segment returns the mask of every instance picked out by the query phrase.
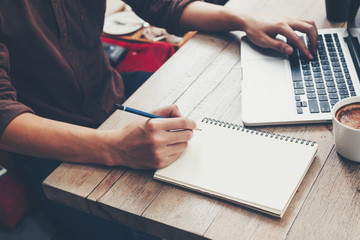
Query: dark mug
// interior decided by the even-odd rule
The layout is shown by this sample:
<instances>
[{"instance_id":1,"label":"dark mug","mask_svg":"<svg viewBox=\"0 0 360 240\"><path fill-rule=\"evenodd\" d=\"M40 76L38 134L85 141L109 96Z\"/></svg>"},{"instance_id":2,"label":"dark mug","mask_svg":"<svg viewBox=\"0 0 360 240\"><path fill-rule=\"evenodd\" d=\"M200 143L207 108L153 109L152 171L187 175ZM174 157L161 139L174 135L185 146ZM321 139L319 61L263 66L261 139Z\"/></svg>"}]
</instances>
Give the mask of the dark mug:
<instances>
[{"instance_id":1,"label":"dark mug","mask_svg":"<svg viewBox=\"0 0 360 240\"><path fill-rule=\"evenodd\" d=\"M326 10L326 15L328 20L334 22L344 22L348 21L350 8L351 2L351 0L325 0Z\"/></svg>"},{"instance_id":2,"label":"dark mug","mask_svg":"<svg viewBox=\"0 0 360 240\"><path fill-rule=\"evenodd\" d=\"M348 19L349 22L351 23L355 21L355 18L359 9L360 4L360 0L351 0L350 9Z\"/></svg>"}]
</instances>

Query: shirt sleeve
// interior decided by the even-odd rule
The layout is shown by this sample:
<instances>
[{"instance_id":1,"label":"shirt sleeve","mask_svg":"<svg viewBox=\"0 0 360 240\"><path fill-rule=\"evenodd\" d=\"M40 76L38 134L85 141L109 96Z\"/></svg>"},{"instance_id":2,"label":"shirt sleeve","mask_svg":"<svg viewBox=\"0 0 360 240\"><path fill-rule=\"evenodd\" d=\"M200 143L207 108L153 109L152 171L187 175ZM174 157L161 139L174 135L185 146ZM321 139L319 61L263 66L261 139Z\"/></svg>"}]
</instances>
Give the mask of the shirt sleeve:
<instances>
[{"instance_id":1,"label":"shirt sleeve","mask_svg":"<svg viewBox=\"0 0 360 240\"><path fill-rule=\"evenodd\" d=\"M16 101L16 91L14 87L11 83L9 75L10 65L8 50L4 44L0 43L0 138L4 131L10 122L19 115L26 112L30 112L33 113L33 110L21 103Z\"/></svg>"},{"instance_id":2,"label":"shirt sleeve","mask_svg":"<svg viewBox=\"0 0 360 240\"><path fill-rule=\"evenodd\" d=\"M131 6L134 12L143 19L151 24L151 25L163 28L165 28L169 33L179 35L179 36L185 34L181 30L179 25L181 16L186 6L190 3L196 1L202 1L200 0L125 0L126 3Z\"/></svg>"}]
</instances>

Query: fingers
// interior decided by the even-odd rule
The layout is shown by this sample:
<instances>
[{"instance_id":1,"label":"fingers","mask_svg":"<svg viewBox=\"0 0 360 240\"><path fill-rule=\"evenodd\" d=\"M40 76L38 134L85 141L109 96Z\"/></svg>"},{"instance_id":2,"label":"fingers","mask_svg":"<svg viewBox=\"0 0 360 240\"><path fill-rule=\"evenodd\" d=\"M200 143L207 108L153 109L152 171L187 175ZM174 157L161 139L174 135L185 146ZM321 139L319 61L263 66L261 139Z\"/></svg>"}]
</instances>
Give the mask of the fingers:
<instances>
[{"instance_id":1,"label":"fingers","mask_svg":"<svg viewBox=\"0 0 360 240\"><path fill-rule=\"evenodd\" d=\"M310 21L306 21L293 19L289 18L275 18L267 17L249 26L246 31L248 36L250 40L261 47L270 48L277 50L286 54L292 54L293 48L288 44L273 37L278 34L282 35L287 38L288 41L293 43L302 53L310 59L313 59L313 55L310 53L316 54L318 33L314 22ZM297 35L295 31L299 31L305 33L309 37L311 53L301 38Z\"/></svg>"},{"instance_id":2,"label":"fingers","mask_svg":"<svg viewBox=\"0 0 360 240\"><path fill-rule=\"evenodd\" d=\"M153 114L169 118L170 117L180 117L182 116L177 106L177 105L174 104L152 111Z\"/></svg>"},{"instance_id":3,"label":"fingers","mask_svg":"<svg viewBox=\"0 0 360 240\"><path fill-rule=\"evenodd\" d=\"M311 49L310 49L313 54L316 54L317 47L318 33L315 23L312 21L300 20L296 20L292 23L290 23L290 27L291 27L295 30L297 30L301 32L306 33L308 37L311 44Z\"/></svg>"},{"instance_id":4,"label":"fingers","mask_svg":"<svg viewBox=\"0 0 360 240\"><path fill-rule=\"evenodd\" d=\"M297 24L299 25L293 24L293 27L286 25L288 26L284 27L280 33L281 34L285 36L288 40L289 41L293 43L296 47L310 59L313 59L313 57L309 50L302 39L293 31L295 30L300 30L306 28L300 23ZM298 29L297 28L293 28L296 27L298 27ZM316 38L317 40L317 36L316 34Z\"/></svg>"},{"instance_id":5,"label":"fingers","mask_svg":"<svg viewBox=\"0 0 360 240\"><path fill-rule=\"evenodd\" d=\"M181 130L185 129L192 130L196 128L196 123L192 120L180 117L181 118L161 118L151 119L147 122L147 126L149 130L156 130L160 129L168 131L175 130Z\"/></svg>"},{"instance_id":6,"label":"fingers","mask_svg":"<svg viewBox=\"0 0 360 240\"><path fill-rule=\"evenodd\" d=\"M286 22L279 23L275 28L276 33L278 33L286 37L288 41L292 42L302 53L310 59L313 59L313 57L309 50L302 39L295 33L295 30L302 32L307 34L311 43L311 51L316 54L317 42L317 31L316 27L314 23L308 22L292 19L287 19ZM281 43L277 43L277 45L278 45L286 49L285 45ZM289 53L283 50L282 52L287 53ZM275 48L276 45L272 48ZM282 50L281 48L279 49Z\"/></svg>"},{"instance_id":7,"label":"fingers","mask_svg":"<svg viewBox=\"0 0 360 240\"><path fill-rule=\"evenodd\" d=\"M293 50L293 49L291 46L284 42L280 40L275 39L271 37L266 34L263 34L265 35L261 38L261 42L257 42L256 39L254 42L258 45L265 48L271 48L280 52L282 52L289 55L292 54Z\"/></svg>"}]
</instances>

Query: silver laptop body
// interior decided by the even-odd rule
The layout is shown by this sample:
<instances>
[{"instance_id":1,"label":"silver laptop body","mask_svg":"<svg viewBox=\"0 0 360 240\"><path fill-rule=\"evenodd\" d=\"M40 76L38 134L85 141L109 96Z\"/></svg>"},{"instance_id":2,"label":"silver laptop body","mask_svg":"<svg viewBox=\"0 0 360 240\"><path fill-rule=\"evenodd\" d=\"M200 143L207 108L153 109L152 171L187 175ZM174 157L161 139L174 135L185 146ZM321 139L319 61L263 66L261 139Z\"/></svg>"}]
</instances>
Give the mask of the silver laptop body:
<instances>
[{"instance_id":1,"label":"silver laptop body","mask_svg":"<svg viewBox=\"0 0 360 240\"><path fill-rule=\"evenodd\" d=\"M292 77L289 56L270 50L263 49L255 46L244 38L241 42L241 64L243 72L242 93L242 114L244 124L249 126L289 124L316 123L327 122L331 121L331 111L322 112L319 105L319 113L311 113L309 105L298 107L299 97L295 100L294 83ZM346 43L343 38L348 35L346 29L340 28L334 29L319 29L320 35L337 33L342 50L353 85L352 94L360 97L360 91L359 80L357 75ZM306 89L304 85L305 94L300 95L300 102L305 105L308 100ZM360 29L352 29L352 36L359 36ZM317 92L316 85L314 87Z\"/></svg>"}]
</instances>

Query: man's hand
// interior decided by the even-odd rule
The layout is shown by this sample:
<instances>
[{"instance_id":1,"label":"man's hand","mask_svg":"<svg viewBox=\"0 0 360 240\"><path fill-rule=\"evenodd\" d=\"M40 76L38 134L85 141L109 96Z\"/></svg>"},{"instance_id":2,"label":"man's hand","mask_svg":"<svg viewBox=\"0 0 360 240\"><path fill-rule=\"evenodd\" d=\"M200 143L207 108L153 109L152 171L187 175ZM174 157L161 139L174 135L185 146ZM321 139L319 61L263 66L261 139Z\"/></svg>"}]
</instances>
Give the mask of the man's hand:
<instances>
[{"instance_id":1,"label":"man's hand","mask_svg":"<svg viewBox=\"0 0 360 240\"><path fill-rule=\"evenodd\" d=\"M317 35L318 37L317 29L314 22L310 21L301 20L286 18L272 17L254 13L247 14L245 19L244 30L247 34L248 38L254 43L262 47L267 48L271 48L289 55L293 53L293 48L288 44L282 41L275 39L278 34L284 35L287 39L298 47L300 51L304 53L309 59L314 59L312 54L316 54L317 44ZM311 43L311 49L312 55L302 40L293 30L297 30L307 34Z\"/></svg>"},{"instance_id":2,"label":"man's hand","mask_svg":"<svg viewBox=\"0 0 360 240\"><path fill-rule=\"evenodd\" d=\"M188 142L191 138L193 134L192 130L196 127L195 121L190 120L182 117L176 105L172 105L153 112L154 114L166 117L166 118L147 119L143 118L130 124L119 132L107 134L107 143L109 144L108 157L113 161L107 161L109 165L123 165L138 169L151 168L162 168L167 166L179 158L187 146Z\"/></svg>"},{"instance_id":3,"label":"man's hand","mask_svg":"<svg viewBox=\"0 0 360 240\"><path fill-rule=\"evenodd\" d=\"M316 54L317 44L317 29L313 21L298 20L289 18L273 17L250 11L245 11L226 7L199 1L196 1L189 4L185 9L180 20L180 26L185 31L193 30L210 31L230 31L241 30L246 32L250 40L257 45L266 48L271 48L290 55L293 51L292 47L286 43L275 39L278 34L285 36L288 40L296 45L309 59L313 58L312 54ZM305 33L309 37L311 44L311 54L299 36L295 32L295 30Z\"/></svg>"}]
</instances>

